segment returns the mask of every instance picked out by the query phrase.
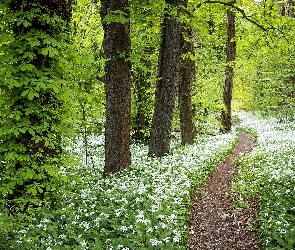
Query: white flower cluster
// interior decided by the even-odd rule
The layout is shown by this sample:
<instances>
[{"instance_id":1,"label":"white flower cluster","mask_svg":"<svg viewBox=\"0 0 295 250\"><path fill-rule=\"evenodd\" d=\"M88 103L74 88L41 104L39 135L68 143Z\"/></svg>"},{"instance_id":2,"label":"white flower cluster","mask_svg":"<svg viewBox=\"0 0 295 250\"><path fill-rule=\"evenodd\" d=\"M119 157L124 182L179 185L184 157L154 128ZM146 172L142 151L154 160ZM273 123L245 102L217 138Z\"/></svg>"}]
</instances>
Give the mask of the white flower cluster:
<instances>
[{"instance_id":1,"label":"white flower cluster","mask_svg":"<svg viewBox=\"0 0 295 250\"><path fill-rule=\"evenodd\" d=\"M100 249L123 249L152 248L156 246L161 249L179 249L186 244L183 236L188 234L186 226L190 205L190 194L197 178L203 178L204 172L213 167L221 160L232 146L236 135L232 133L205 137L200 135L192 146L180 147L179 138L171 143L171 155L159 159L147 157L147 146L140 144L131 145L132 153L132 165L123 172L103 178L101 176L104 164L103 147L94 147L103 144L103 137L92 137L88 140L96 150L89 150L88 164L64 169L63 174L80 177L81 181L71 182L74 187L72 191L65 193L60 205L61 209L58 216L57 222L53 220L54 216L49 216L36 224L42 233L40 246L55 249L60 242L64 246L73 244L73 238L77 249L94 249L94 245ZM83 149L78 150L83 144L79 142L77 148L72 151L77 155L83 155ZM36 227L32 226L29 230L33 234ZM24 235L18 240L23 241ZM51 226L55 226L54 233Z\"/></svg>"},{"instance_id":2,"label":"white flower cluster","mask_svg":"<svg viewBox=\"0 0 295 250\"><path fill-rule=\"evenodd\" d=\"M274 118L260 119L257 115L246 113L240 113L239 115L242 120L241 127L254 131L257 135L257 145L246 160L246 166L240 169L236 184L240 190L243 190L249 193L254 192L258 192L262 195L260 198L260 214L261 234L265 245L271 249L293 249L294 245L295 212L295 201L294 197L295 185L295 124L291 122L284 123Z\"/></svg>"}]
</instances>

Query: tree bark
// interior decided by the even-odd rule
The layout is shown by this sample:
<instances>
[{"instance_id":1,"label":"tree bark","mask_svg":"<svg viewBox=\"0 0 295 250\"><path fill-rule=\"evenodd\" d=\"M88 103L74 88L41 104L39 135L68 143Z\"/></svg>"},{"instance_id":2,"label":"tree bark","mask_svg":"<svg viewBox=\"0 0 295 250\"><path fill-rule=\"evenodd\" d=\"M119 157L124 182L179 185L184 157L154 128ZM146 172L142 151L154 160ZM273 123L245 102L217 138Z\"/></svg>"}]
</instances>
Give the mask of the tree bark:
<instances>
[{"instance_id":1,"label":"tree bark","mask_svg":"<svg viewBox=\"0 0 295 250\"><path fill-rule=\"evenodd\" d=\"M172 123L176 97L176 91L180 78L181 45L182 43L182 32L181 25L175 16L168 14L168 10L163 21L162 34L162 40L159 57L158 74L159 79L157 83L155 98L154 111L150 136L149 149L148 156L157 157L162 157L168 154L170 149L171 133ZM166 3L175 8L183 6L186 0L166 0Z\"/></svg>"},{"instance_id":2,"label":"tree bark","mask_svg":"<svg viewBox=\"0 0 295 250\"><path fill-rule=\"evenodd\" d=\"M280 14L281 16L285 16L286 14L286 8L284 3L280 5Z\"/></svg>"},{"instance_id":3,"label":"tree bark","mask_svg":"<svg viewBox=\"0 0 295 250\"><path fill-rule=\"evenodd\" d=\"M288 16L293 18L295 17L294 12L294 7L295 9L294 2L293 0L288 0L287 3L288 7L287 12Z\"/></svg>"},{"instance_id":4,"label":"tree bark","mask_svg":"<svg viewBox=\"0 0 295 250\"><path fill-rule=\"evenodd\" d=\"M229 10L228 9L227 16L228 21L227 28L227 57L226 61L227 63L225 75L225 81L223 91L223 101L225 108L222 112L221 115L221 132L226 133L231 131L231 127L232 123L231 118L231 109L232 93L234 78L234 73L233 62L235 61L236 53L236 42L231 40L235 37L235 15L233 11Z\"/></svg>"},{"instance_id":5,"label":"tree bark","mask_svg":"<svg viewBox=\"0 0 295 250\"><path fill-rule=\"evenodd\" d=\"M181 79L179 87L179 100L180 120L181 142L182 145L190 144L191 145L193 141L195 134L195 130L192 118L193 116L192 106L191 99L191 87L194 81L195 77L195 60L187 56L181 59ZM185 32L188 40L183 39L182 52L184 54L189 54L194 57L194 44L192 40L192 30L188 28Z\"/></svg>"},{"instance_id":6,"label":"tree bark","mask_svg":"<svg viewBox=\"0 0 295 250\"><path fill-rule=\"evenodd\" d=\"M135 98L136 112L133 123L133 130L132 139L136 141L146 141L148 140L148 136L146 132L147 132L150 125L149 118L148 110L150 98L150 94L148 90L151 88L150 83L147 81L148 79L146 75L142 70L138 69L137 70L136 75L133 79L134 83ZM148 66L148 62L143 62L146 63Z\"/></svg>"},{"instance_id":7,"label":"tree bark","mask_svg":"<svg viewBox=\"0 0 295 250\"><path fill-rule=\"evenodd\" d=\"M128 0L101 0L101 16L103 23L104 34L103 47L106 59L105 71L106 101L106 114L105 137L105 160L104 175L111 173L116 173L130 165L131 160L130 147L130 115L131 79L131 64L128 60L131 51L130 30L130 22L121 23L119 22L113 22L108 24L103 20L106 16L117 10L123 11L125 14L125 18L129 18L130 15L126 8L128 5Z\"/></svg>"}]
</instances>

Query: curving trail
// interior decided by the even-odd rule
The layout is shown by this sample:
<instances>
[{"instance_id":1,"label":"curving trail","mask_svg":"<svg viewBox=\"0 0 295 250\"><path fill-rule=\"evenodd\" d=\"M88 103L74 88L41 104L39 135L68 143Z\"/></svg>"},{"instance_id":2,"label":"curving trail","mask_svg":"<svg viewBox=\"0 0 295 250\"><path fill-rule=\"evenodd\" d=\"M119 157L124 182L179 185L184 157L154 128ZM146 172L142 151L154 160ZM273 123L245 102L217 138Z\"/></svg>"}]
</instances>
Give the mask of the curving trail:
<instances>
[{"instance_id":1,"label":"curving trail","mask_svg":"<svg viewBox=\"0 0 295 250\"><path fill-rule=\"evenodd\" d=\"M251 205L250 209L240 209L238 210L233 208L233 202L235 194L230 192L232 178L236 171L236 167L232 162L241 155L249 153L255 145L255 141L253 136L240 131L239 134L239 140L232 153L224 162L220 163L206 181L204 188L199 188L196 192L196 197L192 202L190 228L191 232L190 239L190 250L250 250L259 249L255 232L249 221L250 215L253 219L258 209L254 201Z\"/></svg>"}]
</instances>

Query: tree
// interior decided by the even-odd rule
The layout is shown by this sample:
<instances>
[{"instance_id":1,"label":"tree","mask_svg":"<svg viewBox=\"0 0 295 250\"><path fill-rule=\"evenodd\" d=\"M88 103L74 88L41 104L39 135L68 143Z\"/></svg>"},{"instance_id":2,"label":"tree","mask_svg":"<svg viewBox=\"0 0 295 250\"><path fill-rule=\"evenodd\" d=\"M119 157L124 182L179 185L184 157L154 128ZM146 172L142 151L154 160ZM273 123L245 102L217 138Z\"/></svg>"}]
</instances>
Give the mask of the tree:
<instances>
[{"instance_id":1,"label":"tree","mask_svg":"<svg viewBox=\"0 0 295 250\"><path fill-rule=\"evenodd\" d=\"M193 141L195 130L192 118L193 116L192 106L191 99L191 87L194 81L196 72L195 71L194 47L194 44L192 40L192 28L187 28L182 32L187 36L183 38L182 50L183 56L181 60L181 71L180 69L181 78L179 86L179 108L180 120L181 142L182 145L191 144L193 143Z\"/></svg>"},{"instance_id":2,"label":"tree","mask_svg":"<svg viewBox=\"0 0 295 250\"><path fill-rule=\"evenodd\" d=\"M227 27L227 37L226 64L227 62L225 73L225 79L223 93L223 101L225 108L226 109L222 110L221 117L221 131L225 133L230 131L231 129L231 109L232 93L234 77L234 71L233 62L235 61L236 53L236 42L232 40L235 38L235 14L232 10L228 10L227 13L227 18L228 22Z\"/></svg>"},{"instance_id":3,"label":"tree","mask_svg":"<svg viewBox=\"0 0 295 250\"><path fill-rule=\"evenodd\" d=\"M185 0L166 0L167 7L166 12L164 15L162 26L162 39L159 56L158 69L158 78L155 97L154 112L150 137L149 148L149 156L156 157L162 157L169 153L171 137L171 130L177 90L176 90L180 80L180 66L182 50L182 28L180 23L177 19L177 16L180 12L180 8L186 5L187 1Z\"/></svg>"},{"instance_id":4,"label":"tree","mask_svg":"<svg viewBox=\"0 0 295 250\"><path fill-rule=\"evenodd\" d=\"M294 6L294 1L292 0L288 0L288 15L289 17L293 17L294 18L295 17L294 12L295 4Z\"/></svg>"},{"instance_id":5,"label":"tree","mask_svg":"<svg viewBox=\"0 0 295 250\"><path fill-rule=\"evenodd\" d=\"M117 172L127 167L131 163L130 146L130 112L131 80L131 63L128 58L130 55L131 47L130 34L129 13L127 9L128 5L128 0L101 0L101 17L103 24L104 33L103 48L106 59L105 70L106 104L105 146L105 162L104 175Z\"/></svg>"},{"instance_id":6,"label":"tree","mask_svg":"<svg viewBox=\"0 0 295 250\"><path fill-rule=\"evenodd\" d=\"M1 22L4 41L1 45L0 64L1 115L0 132L0 171L1 177L0 192L7 202L6 206L11 214L27 211L29 207L42 205L46 196L54 194L61 183L59 172L60 166L64 165L66 160L63 148L63 140L66 126L65 121L67 116L64 101L64 94L67 90L64 78L64 73L59 65L66 62L62 60L62 51L64 47L64 41L67 37L68 28L67 24L71 17L72 1L68 0L8 0L1 3L6 11L1 17Z\"/></svg>"}]
</instances>

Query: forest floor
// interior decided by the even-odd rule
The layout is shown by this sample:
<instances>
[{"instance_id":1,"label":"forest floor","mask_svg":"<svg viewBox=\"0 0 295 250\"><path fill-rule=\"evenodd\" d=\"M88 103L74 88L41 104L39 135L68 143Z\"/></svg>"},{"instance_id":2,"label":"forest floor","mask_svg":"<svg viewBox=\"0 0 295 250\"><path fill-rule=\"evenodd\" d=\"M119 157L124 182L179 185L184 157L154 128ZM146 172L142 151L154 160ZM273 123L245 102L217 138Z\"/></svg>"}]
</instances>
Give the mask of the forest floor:
<instances>
[{"instance_id":1,"label":"forest floor","mask_svg":"<svg viewBox=\"0 0 295 250\"><path fill-rule=\"evenodd\" d=\"M259 249L257 242L257 237L255 233L255 228L251 223L255 215L258 211L258 207L255 201L249 202L249 208L234 208L234 203L236 194L231 191L231 185L233 176L236 172L237 166L232 162L242 155L249 153L255 145L254 137L239 130L239 141L230 156L224 162L220 163L206 181L204 187L200 188L196 190L196 198L192 200L190 228L191 232L190 239L190 249L197 250L245 250Z\"/></svg>"}]
</instances>

